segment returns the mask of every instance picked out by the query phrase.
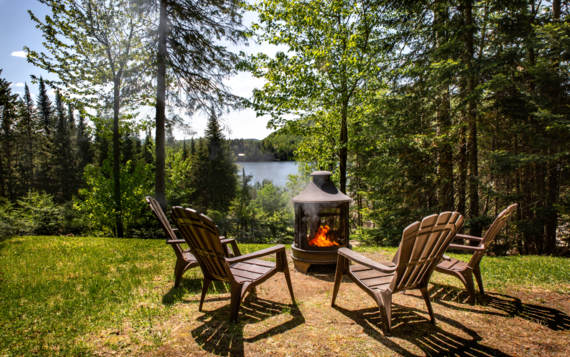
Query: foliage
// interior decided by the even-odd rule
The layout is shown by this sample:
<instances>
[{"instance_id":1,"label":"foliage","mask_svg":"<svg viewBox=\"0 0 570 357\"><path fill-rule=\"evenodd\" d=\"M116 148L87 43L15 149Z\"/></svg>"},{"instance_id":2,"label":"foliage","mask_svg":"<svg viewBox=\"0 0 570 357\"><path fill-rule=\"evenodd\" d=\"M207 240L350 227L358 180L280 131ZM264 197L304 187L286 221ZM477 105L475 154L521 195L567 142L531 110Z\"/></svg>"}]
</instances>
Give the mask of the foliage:
<instances>
[{"instance_id":1,"label":"foliage","mask_svg":"<svg viewBox=\"0 0 570 357\"><path fill-rule=\"evenodd\" d=\"M270 242L291 243L293 236L293 210L290 203L291 196L285 189L274 186L271 182L263 182L263 184L252 187L248 184L250 178L245 177L236 197L230 207L230 215L234 224L231 231L231 235L236 237L239 241L266 243Z\"/></svg>"},{"instance_id":2,"label":"foliage","mask_svg":"<svg viewBox=\"0 0 570 357\"><path fill-rule=\"evenodd\" d=\"M264 151L267 151L272 153L274 159L280 161L294 161L294 153L301 142L301 136L297 135L291 130L290 130L288 125L285 126L273 132L268 136L262 140L262 146Z\"/></svg>"},{"instance_id":3,"label":"foliage","mask_svg":"<svg viewBox=\"0 0 570 357\"><path fill-rule=\"evenodd\" d=\"M476 235L509 203L520 202L504 252L551 253L556 251L557 237L567 220L562 202L569 183L568 72L568 7L535 1L496 3L469 0L459 1L412 2L322 1L303 1L303 6L287 1L258 1L252 6L259 12L258 38L266 43L280 45L284 50L271 57L263 53L252 57L252 73L267 80L265 86L254 94L253 105L259 114L272 114L272 125L279 126L288 121L291 132L303 138L294 155L310 167L331 170L342 188L345 167L349 194L356 201L351 213L354 231L369 241L377 243L396 243L403 227L425 215L442 210L458 210L468 218L466 228Z\"/></svg>"},{"instance_id":4,"label":"foliage","mask_svg":"<svg viewBox=\"0 0 570 357\"><path fill-rule=\"evenodd\" d=\"M286 47L288 52L278 52L273 59L265 54L254 55L251 66L254 75L265 78L267 82L261 90L255 91L253 104L258 114L267 113L272 115L271 125L280 126L289 118L302 119L303 125L326 127L327 132L323 137L307 136L313 142L324 142L331 145L327 148L334 154L330 162L338 162L340 190L346 192L347 175L348 127L353 118L352 112L359 104L359 93L373 87L378 83L375 79L381 66L382 58L379 21L381 17L381 10L378 3L354 1L307 1L301 6L293 2L284 1L258 1L253 6L259 13L259 23L254 25L260 40L272 44ZM311 162L322 157L316 151Z\"/></svg>"},{"instance_id":5,"label":"foliage","mask_svg":"<svg viewBox=\"0 0 570 357\"><path fill-rule=\"evenodd\" d=\"M86 187L79 190L79 199L74 204L81 214L86 216L88 224L87 228L91 232L103 235L112 235L116 233L114 205L111 199L113 190L113 182L110 175L111 169L110 160L105 160L102 167L88 165L85 170ZM151 191L152 183L152 172L150 166L141 161L128 161L121 169L122 200L121 204L125 209L122 215L125 226L125 232L130 235L145 226L149 221L148 208L143 198Z\"/></svg>"},{"instance_id":6,"label":"foliage","mask_svg":"<svg viewBox=\"0 0 570 357\"><path fill-rule=\"evenodd\" d=\"M144 44L147 36L147 13L141 3L137 1L122 0L109 2L105 0L67 0L63 1L39 0L53 12L42 21L29 11L30 16L42 33L46 51L38 52L26 48L28 61L58 76L58 80L53 82L70 94L80 98L83 105L99 110L106 107L112 97L113 127L113 193L116 233L119 237L123 237L120 172L120 110L133 104L144 104L148 94L150 53Z\"/></svg>"}]
</instances>

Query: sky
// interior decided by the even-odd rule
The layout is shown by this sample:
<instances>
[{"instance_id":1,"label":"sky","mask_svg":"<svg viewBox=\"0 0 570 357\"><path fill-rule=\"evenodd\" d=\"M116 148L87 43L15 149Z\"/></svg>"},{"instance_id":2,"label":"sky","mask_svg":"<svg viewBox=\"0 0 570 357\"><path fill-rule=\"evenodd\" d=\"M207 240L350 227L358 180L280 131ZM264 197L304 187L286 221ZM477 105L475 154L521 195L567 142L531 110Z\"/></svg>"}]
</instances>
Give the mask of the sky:
<instances>
[{"instance_id":1,"label":"sky","mask_svg":"<svg viewBox=\"0 0 570 357\"><path fill-rule=\"evenodd\" d=\"M31 83L30 74L50 78L51 75L27 62L23 48L27 45L30 49L37 50L43 49L41 32L36 28L27 11L29 9L41 19L50 11L36 0L0 0L0 61L1 77L12 83L11 91L24 95L24 83L28 83L32 96L35 97L37 93L37 86ZM267 117L256 118L255 111L248 109L237 111L232 111L223 115L220 119L227 138L249 138L262 139L272 132L266 128ZM254 88L263 86L263 80L253 78L250 74L242 72L227 80L226 84L231 88L234 94L250 98ZM191 131L196 132L196 137L202 137L207 123L207 117L199 112L191 117L179 113L191 127ZM251 45L247 47L233 49L251 53L259 51L272 52L276 50L256 45ZM189 138L188 131L175 130L174 134L177 139ZM53 91L49 94L53 95Z\"/></svg>"}]
</instances>

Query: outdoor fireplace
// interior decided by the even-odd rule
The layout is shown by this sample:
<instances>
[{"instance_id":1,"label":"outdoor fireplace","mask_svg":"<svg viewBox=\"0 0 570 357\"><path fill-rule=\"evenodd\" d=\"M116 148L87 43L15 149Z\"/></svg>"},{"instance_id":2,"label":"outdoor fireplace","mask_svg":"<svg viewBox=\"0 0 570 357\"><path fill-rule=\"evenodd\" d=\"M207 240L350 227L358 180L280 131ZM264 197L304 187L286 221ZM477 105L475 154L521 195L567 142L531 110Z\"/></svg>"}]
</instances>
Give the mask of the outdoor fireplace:
<instances>
[{"instance_id":1,"label":"outdoor fireplace","mask_svg":"<svg viewBox=\"0 0 570 357\"><path fill-rule=\"evenodd\" d=\"M337 259L337 250L341 247L349 247L349 237L348 214L349 205L352 200L336 188L330 179L331 172L325 171L316 171L311 174L312 180L302 192L293 198L295 214L295 238L292 247L292 257L296 269L304 273L308 271L309 267L314 264L318 265L335 264Z\"/></svg>"}]
</instances>

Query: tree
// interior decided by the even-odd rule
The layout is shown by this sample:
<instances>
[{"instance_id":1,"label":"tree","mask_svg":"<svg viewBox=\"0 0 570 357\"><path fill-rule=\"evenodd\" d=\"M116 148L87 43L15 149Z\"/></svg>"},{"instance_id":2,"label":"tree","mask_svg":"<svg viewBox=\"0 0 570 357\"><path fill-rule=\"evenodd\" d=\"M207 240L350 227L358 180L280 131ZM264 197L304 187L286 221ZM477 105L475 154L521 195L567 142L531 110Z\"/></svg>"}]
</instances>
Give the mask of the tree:
<instances>
[{"instance_id":1,"label":"tree","mask_svg":"<svg viewBox=\"0 0 570 357\"><path fill-rule=\"evenodd\" d=\"M156 153L155 196L164 208L165 202L165 134L166 110L167 67L175 80L169 86L184 89L190 112L207 107L220 109L228 106L235 105L237 97L231 94L223 83L223 79L235 70L238 57L223 46L221 41L236 43L244 39L246 34L241 25L241 2L237 0L209 0L205 1L187 0L174 1L166 0L157 0L159 4L159 15L157 61L156 124L155 147Z\"/></svg>"},{"instance_id":2,"label":"tree","mask_svg":"<svg viewBox=\"0 0 570 357\"><path fill-rule=\"evenodd\" d=\"M63 104L63 99L61 94L58 90L56 93L56 130L54 136L54 150L52 158L53 159L52 166L54 171L55 187L56 185L55 196L59 203L70 201L75 190L75 178L76 172L72 150L70 133L68 124L68 120L65 115Z\"/></svg>"},{"instance_id":3,"label":"tree","mask_svg":"<svg viewBox=\"0 0 570 357\"><path fill-rule=\"evenodd\" d=\"M51 102L47 93L44 81L41 76L39 79L39 86L38 90L39 92L38 97L38 101L37 105L40 112L40 116L43 130L47 137L51 134L53 125L51 115L52 117L52 110Z\"/></svg>"},{"instance_id":4,"label":"tree","mask_svg":"<svg viewBox=\"0 0 570 357\"><path fill-rule=\"evenodd\" d=\"M0 197L7 197L11 200L15 199L15 195L14 158L13 146L14 140L14 126L18 112L19 104L17 95L12 93L10 87L10 82L0 77L0 148L1 152L0 163ZM2 71L0 68L0 75Z\"/></svg>"},{"instance_id":5,"label":"tree","mask_svg":"<svg viewBox=\"0 0 570 357\"><path fill-rule=\"evenodd\" d=\"M235 195L237 182L236 173L236 168L233 162L230 152L224 139L216 116L212 113L210 117L206 131L206 144L198 147L191 173L191 180L194 191L191 196L191 201L195 206L204 211L211 209L226 213L230 204Z\"/></svg>"},{"instance_id":6,"label":"tree","mask_svg":"<svg viewBox=\"0 0 570 357\"><path fill-rule=\"evenodd\" d=\"M119 124L121 108L133 102L139 102L146 93L143 89L148 77L146 73L149 54L143 45L146 34L147 20L139 2L126 0L109 1L105 0L39 0L51 9L52 15L41 21L29 10L31 18L43 33L45 52L36 52L27 48L29 61L35 65L56 74L59 79L55 84L62 86L71 94L79 96L90 106L99 107L100 92L112 98L113 124L113 194L116 229L114 234L123 237L120 173L120 141ZM112 88L111 93L104 93L106 88Z\"/></svg>"},{"instance_id":7,"label":"tree","mask_svg":"<svg viewBox=\"0 0 570 357\"><path fill-rule=\"evenodd\" d=\"M327 137L331 138L331 130L339 136L331 144L337 155L339 168L340 190L346 192L349 139L348 135L352 109L360 91L369 89L376 82L367 80L373 78L378 72L382 58L379 23L381 9L377 3L362 1L306 1L303 6L285 0L277 1L266 1L257 2L253 7L258 10L260 22L256 26L260 40L288 48L288 53L280 52L273 59L262 53L253 58L254 75L268 80L262 90L255 92L254 105L258 113L272 113L271 125L280 127L288 116L294 115L310 124L329 128Z\"/></svg>"},{"instance_id":8,"label":"tree","mask_svg":"<svg viewBox=\"0 0 570 357\"><path fill-rule=\"evenodd\" d=\"M35 135L36 125L36 110L33 104L28 85L25 84L24 102L20 116L20 120L18 124L18 141L21 146L21 158L19 166L19 174L23 191L30 191L34 185L34 144L36 140Z\"/></svg>"},{"instance_id":9,"label":"tree","mask_svg":"<svg viewBox=\"0 0 570 357\"><path fill-rule=\"evenodd\" d=\"M79 121L77 127L76 145L78 154L78 165L77 167L78 173L81 177L83 175L83 171L87 164L92 163L93 159L93 154L90 135L85 121L84 115L80 111L79 116Z\"/></svg>"}]
</instances>

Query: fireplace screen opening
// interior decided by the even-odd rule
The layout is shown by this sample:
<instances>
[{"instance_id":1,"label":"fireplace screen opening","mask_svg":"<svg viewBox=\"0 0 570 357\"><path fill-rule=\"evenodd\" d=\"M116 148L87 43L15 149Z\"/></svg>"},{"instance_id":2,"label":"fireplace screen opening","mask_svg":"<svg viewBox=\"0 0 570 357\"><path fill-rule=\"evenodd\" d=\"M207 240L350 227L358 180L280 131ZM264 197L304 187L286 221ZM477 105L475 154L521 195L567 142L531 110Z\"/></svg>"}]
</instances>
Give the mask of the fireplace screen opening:
<instances>
[{"instance_id":1,"label":"fireplace screen opening","mask_svg":"<svg viewBox=\"0 0 570 357\"><path fill-rule=\"evenodd\" d=\"M317 217L304 217L303 222L307 245L312 248L333 248L345 245L342 239L343 235L340 217L340 209L336 208L328 208L321 211Z\"/></svg>"}]
</instances>

